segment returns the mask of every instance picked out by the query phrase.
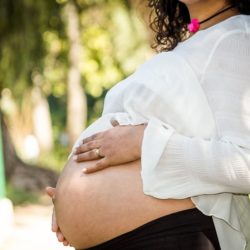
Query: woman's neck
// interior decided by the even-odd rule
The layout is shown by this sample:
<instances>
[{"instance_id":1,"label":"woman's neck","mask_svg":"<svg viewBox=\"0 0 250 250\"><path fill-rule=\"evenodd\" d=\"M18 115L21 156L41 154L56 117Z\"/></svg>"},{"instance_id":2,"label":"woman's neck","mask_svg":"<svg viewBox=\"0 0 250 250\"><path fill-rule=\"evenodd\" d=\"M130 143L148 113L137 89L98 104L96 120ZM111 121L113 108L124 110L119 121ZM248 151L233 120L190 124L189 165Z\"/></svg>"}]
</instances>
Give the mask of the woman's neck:
<instances>
[{"instance_id":1,"label":"woman's neck","mask_svg":"<svg viewBox=\"0 0 250 250\"><path fill-rule=\"evenodd\" d=\"M200 21L202 21L208 18L218 12L230 6L231 5L229 5L223 1L214 0L212 1L201 1L188 5L187 3L187 7L189 11L191 19L196 18ZM239 14L237 10L238 9L232 8L228 10L203 23L201 24L200 29L205 29L218 23L232 16Z\"/></svg>"}]
</instances>

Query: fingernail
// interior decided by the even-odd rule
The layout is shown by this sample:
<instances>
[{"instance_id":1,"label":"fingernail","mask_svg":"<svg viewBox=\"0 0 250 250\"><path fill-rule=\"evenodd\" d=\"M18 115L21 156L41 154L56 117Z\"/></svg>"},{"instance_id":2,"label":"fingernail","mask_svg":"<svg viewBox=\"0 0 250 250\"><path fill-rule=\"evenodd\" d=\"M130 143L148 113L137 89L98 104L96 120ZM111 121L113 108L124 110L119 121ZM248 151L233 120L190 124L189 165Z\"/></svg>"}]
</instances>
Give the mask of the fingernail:
<instances>
[{"instance_id":1,"label":"fingernail","mask_svg":"<svg viewBox=\"0 0 250 250\"><path fill-rule=\"evenodd\" d=\"M77 153L77 149L76 147L73 151L74 154Z\"/></svg>"},{"instance_id":2,"label":"fingernail","mask_svg":"<svg viewBox=\"0 0 250 250\"><path fill-rule=\"evenodd\" d=\"M75 155L74 157L73 155L73 160L76 161L78 157Z\"/></svg>"},{"instance_id":3,"label":"fingernail","mask_svg":"<svg viewBox=\"0 0 250 250\"><path fill-rule=\"evenodd\" d=\"M88 172L87 171L87 168L83 168L82 171L84 173Z\"/></svg>"}]
</instances>

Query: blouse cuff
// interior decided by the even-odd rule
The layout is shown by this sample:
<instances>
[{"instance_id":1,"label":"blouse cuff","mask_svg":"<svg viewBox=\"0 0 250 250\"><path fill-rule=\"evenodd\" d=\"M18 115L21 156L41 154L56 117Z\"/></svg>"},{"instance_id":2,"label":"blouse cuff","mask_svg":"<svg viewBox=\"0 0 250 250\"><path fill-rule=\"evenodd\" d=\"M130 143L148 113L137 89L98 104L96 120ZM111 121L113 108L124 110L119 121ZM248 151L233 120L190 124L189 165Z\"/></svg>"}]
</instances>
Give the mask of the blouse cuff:
<instances>
[{"instance_id":1,"label":"blouse cuff","mask_svg":"<svg viewBox=\"0 0 250 250\"><path fill-rule=\"evenodd\" d=\"M145 168L142 168L142 172L143 176L149 172L147 171L152 171L158 163L164 150L167 143L171 135L173 134L174 130L173 128L166 124L156 118L151 118L149 121L144 133L142 145L142 153L141 158L142 164Z\"/></svg>"},{"instance_id":2,"label":"blouse cuff","mask_svg":"<svg viewBox=\"0 0 250 250\"><path fill-rule=\"evenodd\" d=\"M168 141L174 131L174 129L156 118L151 118L149 121L144 133L142 144L141 155L141 175L143 183L143 190L145 194L152 194L157 192L158 188L156 187L157 183L157 177L154 172L159 162Z\"/></svg>"},{"instance_id":3,"label":"blouse cuff","mask_svg":"<svg viewBox=\"0 0 250 250\"><path fill-rule=\"evenodd\" d=\"M141 163L141 174L143 185L143 192L148 195L161 199L170 199L168 198L181 199L186 198L195 193L193 188L194 182L200 182L196 177L192 175L186 166L185 161L185 154L187 143L180 137L176 134L174 129L168 125L153 117L149 122L147 127L145 130L142 144Z\"/></svg>"}]
</instances>

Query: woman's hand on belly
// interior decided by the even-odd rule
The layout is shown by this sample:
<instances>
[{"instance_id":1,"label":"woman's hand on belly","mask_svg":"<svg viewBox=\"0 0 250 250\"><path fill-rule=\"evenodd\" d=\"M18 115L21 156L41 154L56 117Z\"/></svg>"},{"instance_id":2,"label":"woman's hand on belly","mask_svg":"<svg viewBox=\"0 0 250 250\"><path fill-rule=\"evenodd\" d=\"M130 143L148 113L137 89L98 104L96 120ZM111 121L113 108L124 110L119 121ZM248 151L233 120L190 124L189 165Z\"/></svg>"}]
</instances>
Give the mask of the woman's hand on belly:
<instances>
[{"instance_id":1,"label":"woman's hand on belly","mask_svg":"<svg viewBox=\"0 0 250 250\"><path fill-rule=\"evenodd\" d=\"M93 135L83 140L81 145L74 149L74 155L73 159L77 162L80 162L94 160L98 160L93 166L84 168L83 171L85 173L92 173L105 168L130 162L140 159L141 155L141 147L143 136L144 131L146 127L146 124L138 125L134 125L120 126L117 122L113 128Z\"/></svg>"}]
</instances>

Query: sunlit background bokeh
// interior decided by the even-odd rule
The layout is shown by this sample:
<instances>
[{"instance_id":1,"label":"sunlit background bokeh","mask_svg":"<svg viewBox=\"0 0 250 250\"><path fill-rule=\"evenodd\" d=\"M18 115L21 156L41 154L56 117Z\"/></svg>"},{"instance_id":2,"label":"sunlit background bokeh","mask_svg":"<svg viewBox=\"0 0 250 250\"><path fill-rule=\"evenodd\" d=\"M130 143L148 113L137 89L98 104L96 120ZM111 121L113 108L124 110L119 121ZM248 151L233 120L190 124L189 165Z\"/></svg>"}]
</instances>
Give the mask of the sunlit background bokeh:
<instances>
[{"instance_id":1,"label":"sunlit background bokeh","mask_svg":"<svg viewBox=\"0 0 250 250\"><path fill-rule=\"evenodd\" d=\"M135 0L39 0L0 0L0 109L1 121L0 160L0 208L6 212L14 203L14 214L20 214L30 213L30 217L26 217L25 222L30 218L36 221L31 212L36 215L40 212L49 222L50 214L46 208L51 209L49 199L42 195L44 185L51 185L55 182L59 172L63 167L73 143L84 128L90 124L101 115L105 95L111 87L132 73L143 62L152 56L153 52L150 46L152 38L148 25L149 10L146 6L147 1ZM3 250L14 250L13 239L9 238ZM8 220L13 225L23 220L19 217ZM28 246L22 243L25 250L31 249L38 250ZM52 249L57 249L58 243L54 241ZM12 231L12 237L18 238L16 231ZM0 240L0 250L4 243ZM3 220L0 215L0 227ZM37 223L36 230L40 228Z\"/></svg>"}]
</instances>

